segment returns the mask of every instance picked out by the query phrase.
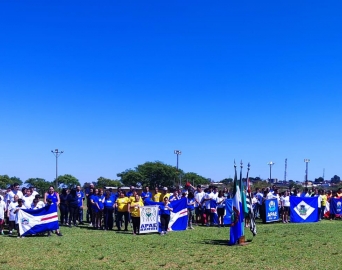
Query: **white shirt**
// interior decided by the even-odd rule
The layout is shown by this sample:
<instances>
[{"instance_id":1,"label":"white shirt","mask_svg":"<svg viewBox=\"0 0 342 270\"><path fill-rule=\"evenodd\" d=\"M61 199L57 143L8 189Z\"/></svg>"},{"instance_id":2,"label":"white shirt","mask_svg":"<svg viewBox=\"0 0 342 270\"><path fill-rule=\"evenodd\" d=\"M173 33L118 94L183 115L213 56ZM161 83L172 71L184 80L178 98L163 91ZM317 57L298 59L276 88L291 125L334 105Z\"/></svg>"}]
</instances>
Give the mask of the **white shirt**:
<instances>
[{"instance_id":1,"label":"white shirt","mask_svg":"<svg viewBox=\"0 0 342 270\"><path fill-rule=\"evenodd\" d=\"M31 204L30 209L39 209L44 207L45 206L44 202L40 201L39 200L37 204L35 207L33 203Z\"/></svg>"},{"instance_id":2,"label":"white shirt","mask_svg":"<svg viewBox=\"0 0 342 270\"><path fill-rule=\"evenodd\" d=\"M269 192L266 197L266 199L272 199L277 198L272 194L274 193Z\"/></svg>"},{"instance_id":3,"label":"white shirt","mask_svg":"<svg viewBox=\"0 0 342 270\"><path fill-rule=\"evenodd\" d=\"M199 207L199 204L197 202L198 202L200 203L202 200L205 194L202 190L201 192L196 191L194 196L195 200L195 205L193 206L198 207Z\"/></svg>"},{"instance_id":4,"label":"white shirt","mask_svg":"<svg viewBox=\"0 0 342 270\"><path fill-rule=\"evenodd\" d=\"M318 194L319 195L315 195L313 196L318 198L318 208L321 208L322 196Z\"/></svg>"},{"instance_id":5,"label":"white shirt","mask_svg":"<svg viewBox=\"0 0 342 270\"><path fill-rule=\"evenodd\" d=\"M0 219L4 220L5 216L5 212L6 206L5 202L2 200L0 202Z\"/></svg>"},{"instance_id":6,"label":"white shirt","mask_svg":"<svg viewBox=\"0 0 342 270\"><path fill-rule=\"evenodd\" d=\"M28 197L24 196L23 198L24 204L27 209L30 209L32 203L35 197L32 195Z\"/></svg>"},{"instance_id":7,"label":"white shirt","mask_svg":"<svg viewBox=\"0 0 342 270\"><path fill-rule=\"evenodd\" d=\"M33 190L32 192L32 196L34 196L34 197L39 194L37 191Z\"/></svg>"},{"instance_id":8,"label":"white shirt","mask_svg":"<svg viewBox=\"0 0 342 270\"><path fill-rule=\"evenodd\" d=\"M210 206L210 202L213 197L213 193L212 192L208 194L207 192L204 197L204 198L208 200L205 201L205 205L206 209L210 209L211 208Z\"/></svg>"},{"instance_id":9,"label":"white shirt","mask_svg":"<svg viewBox=\"0 0 342 270\"><path fill-rule=\"evenodd\" d=\"M216 199L218 196L218 192L214 193L213 191L212 195L212 199L216 201Z\"/></svg>"},{"instance_id":10,"label":"white shirt","mask_svg":"<svg viewBox=\"0 0 342 270\"><path fill-rule=\"evenodd\" d=\"M15 211L17 204L18 206L18 202L11 202L8 207L9 215L9 221L15 221L16 215L14 212L14 209Z\"/></svg>"},{"instance_id":11,"label":"white shirt","mask_svg":"<svg viewBox=\"0 0 342 270\"><path fill-rule=\"evenodd\" d=\"M225 207L225 203L223 202L227 199L225 197L221 197L221 198L218 197L216 198L217 208L224 208Z\"/></svg>"},{"instance_id":12,"label":"white shirt","mask_svg":"<svg viewBox=\"0 0 342 270\"><path fill-rule=\"evenodd\" d=\"M282 205L285 207L290 207L290 197L288 196L283 197L285 196L281 197Z\"/></svg>"},{"instance_id":13,"label":"white shirt","mask_svg":"<svg viewBox=\"0 0 342 270\"><path fill-rule=\"evenodd\" d=\"M8 199L12 202L14 202L14 196L17 195L18 195L19 199L22 199L23 197L23 193L19 190L17 191L10 191L8 194Z\"/></svg>"}]
</instances>

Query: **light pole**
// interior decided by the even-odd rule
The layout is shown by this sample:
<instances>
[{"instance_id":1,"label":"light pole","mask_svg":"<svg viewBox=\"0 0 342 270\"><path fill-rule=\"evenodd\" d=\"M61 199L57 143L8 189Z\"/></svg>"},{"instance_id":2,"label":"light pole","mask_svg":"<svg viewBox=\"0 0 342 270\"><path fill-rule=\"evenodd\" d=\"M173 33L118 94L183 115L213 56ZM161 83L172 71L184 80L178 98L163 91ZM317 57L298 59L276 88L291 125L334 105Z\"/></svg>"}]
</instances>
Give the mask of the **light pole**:
<instances>
[{"instance_id":1,"label":"light pole","mask_svg":"<svg viewBox=\"0 0 342 270\"><path fill-rule=\"evenodd\" d=\"M64 154L64 151L60 151L57 149L53 150L50 151L53 153L56 158L56 179L55 177L56 190L58 187L58 158L63 152Z\"/></svg>"},{"instance_id":2,"label":"light pole","mask_svg":"<svg viewBox=\"0 0 342 270\"><path fill-rule=\"evenodd\" d=\"M270 174L269 180L271 183L272 175L272 167L275 163L271 161L267 164L270 166L270 170L269 174Z\"/></svg>"},{"instance_id":3,"label":"light pole","mask_svg":"<svg viewBox=\"0 0 342 270\"><path fill-rule=\"evenodd\" d=\"M308 164L310 161L310 159L304 159L304 161L306 164L305 179L305 184L307 188L308 180Z\"/></svg>"},{"instance_id":4,"label":"light pole","mask_svg":"<svg viewBox=\"0 0 342 270\"><path fill-rule=\"evenodd\" d=\"M179 163L179 154L180 156L182 152L179 150L174 150L174 154L178 155L177 156L177 166L176 164L177 171L178 173ZM181 177L179 174L179 186L181 186Z\"/></svg>"}]
</instances>

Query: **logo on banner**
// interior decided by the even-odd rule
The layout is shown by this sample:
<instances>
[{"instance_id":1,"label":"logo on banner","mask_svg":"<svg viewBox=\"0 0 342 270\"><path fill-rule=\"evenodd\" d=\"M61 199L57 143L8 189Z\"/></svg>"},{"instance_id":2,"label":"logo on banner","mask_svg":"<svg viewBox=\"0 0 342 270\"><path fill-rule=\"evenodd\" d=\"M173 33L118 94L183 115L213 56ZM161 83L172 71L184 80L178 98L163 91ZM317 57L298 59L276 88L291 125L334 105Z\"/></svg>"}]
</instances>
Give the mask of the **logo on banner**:
<instances>
[{"instance_id":1,"label":"logo on banner","mask_svg":"<svg viewBox=\"0 0 342 270\"><path fill-rule=\"evenodd\" d=\"M269 211L271 212L276 210L276 206L274 201L270 201L269 204Z\"/></svg>"},{"instance_id":2,"label":"logo on banner","mask_svg":"<svg viewBox=\"0 0 342 270\"><path fill-rule=\"evenodd\" d=\"M141 217L144 223L145 222L150 222L156 219L156 214L157 216L156 209L157 208L144 207L142 208L141 209Z\"/></svg>"},{"instance_id":3,"label":"logo on banner","mask_svg":"<svg viewBox=\"0 0 342 270\"><path fill-rule=\"evenodd\" d=\"M21 220L21 224L24 225L29 225L29 219L27 218L22 218Z\"/></svg>"},{"instance_id":4,"label":"logo on banner","mask_svg":"<svg viewBox=\"0 0 342 270\"><path fill-rule=\"evenodd\" d=\"M338 201L337 204L337 211L336 209L337 213L340 213L342 209L342 205L340 201Z\"/></svg>"},{"instance_id":5,"label":"logo on banner","mask_svg":"<svg viewBox=\"0 0 342 270\"><path fill-rule=\"evenodd\" d=\"M294 209L294 210L302 219L306 220L315 210L316 209L312 207L303 201L301 201Z\"/></svg>"}]
</instances>

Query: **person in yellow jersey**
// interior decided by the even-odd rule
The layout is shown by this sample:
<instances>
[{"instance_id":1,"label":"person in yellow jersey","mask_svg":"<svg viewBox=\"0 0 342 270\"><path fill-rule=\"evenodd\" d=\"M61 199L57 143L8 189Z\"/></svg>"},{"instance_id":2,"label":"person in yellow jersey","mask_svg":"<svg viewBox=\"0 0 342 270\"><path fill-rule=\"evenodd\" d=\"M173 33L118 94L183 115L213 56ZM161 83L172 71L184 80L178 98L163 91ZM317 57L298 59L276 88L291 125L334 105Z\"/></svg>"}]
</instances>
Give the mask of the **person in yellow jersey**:
<instances>
[{"instance_id":1,"label":"person in yellow jersey","mask_svg":"<svg viewBox=\"0 0 342 270\"><path fill-rule=\"evenodd\" d=\"M170 199L169 198L171 194L168 192L168 188L166 187L163 188L163 193L162 193L160 202L164 202L164 199L166 198Z\"/></svg>"},{"instance_id":2,"label":"person in yellow jersey","mask_svg":"<svg viewBox=\"0 0 342 270\"><path fill-rule=\"evenodd\" d=\"M160 202L161 200L161 195L162 195L159 191L158 187L156 187L155 190L155 194L153 196L153 201L156 202Z\"/></svg>"},{"instance_id":3,"label":"person in yellow jersey","mask_svg":"<svg viewBox=\"0 0 342 270\"><path fill-rule=\"evenodd\" d=\"M124 216L124 221L125 229L123 230L127 231L128 229L127 230L129 219L129 214L130 204L131 202L129 198L127 197L125 197L125 192L123 191L121 191L119 195L119 197L116 201L115 206L116 206L118 210L116 224L119 232L121 229L122 216L123 218Z\"/></svg>"},{"instance_id":4,"label":"person in yellow jersey","mask_svg":"<svg viewBox=\"0 0 342 270\"><path fill-rule=\"evenodd\" d=\"M322 189L321 188L320 192L322 200L321 203L321 209L320 218L319 218L320 220L323 219L324 215L325 207L326 209L327 197L326 192Z\"/></svg>"},{"instance_id":5,"label":"person in yellow jersey","mask_svg":"<svg viewBox=\"0 0 342 270\"><path fill-rule=\"evenodd\" d=\"M132 194L133 195L129 197L131 203L135 201L136 194L137 196L138 194L136 190L133 190ZM139 196L141 202L142 201L143 202L142 198Z\"/></svg>"},{"instance_id":6,"label":"person in yellow jersey","mask_svg":"<svg viewBox=\"0 0 342 270\"><path fill-rule=\"evenodd\" d=\"M130 209L131 217L133 225L133 235L139 234L140 224L140 207L144 206L143 202L138 194L135 194L134 202L133 200L130 205Z\"/></svg>"}]
</instances>

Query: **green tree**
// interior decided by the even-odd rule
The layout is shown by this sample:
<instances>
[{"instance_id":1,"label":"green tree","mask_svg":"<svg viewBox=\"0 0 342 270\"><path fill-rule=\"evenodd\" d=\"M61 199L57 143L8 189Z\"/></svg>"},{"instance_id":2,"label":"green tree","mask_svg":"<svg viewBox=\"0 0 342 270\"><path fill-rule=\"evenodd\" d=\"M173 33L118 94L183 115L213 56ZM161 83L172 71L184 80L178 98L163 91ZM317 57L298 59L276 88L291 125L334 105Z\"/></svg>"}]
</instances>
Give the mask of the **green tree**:
<instances>
[{"instance_id":1,"label":"green tree","mask_svg":"<svg viewBox=\"0 0 342 270\"><path fill-rule=\"evenodd\" d=\"M121 182L119 181L121 180L114 180L106 178L101 176L97 180L96 186L101 187L107 187L105 186L114 187L119 187L123 186Z\"/></svg>"},{"instance_id":2,"label":"green tree","mask_svg":"<svg viewBox=\"0 0 342 270\"><path fill-rule=\"evenodd\" d=\"M58 176L57 180L58 178L59 187L70 187L80 185L80 184L79 180L75 177L69 174L65 174L65 175Z\"/></svg>"},{"instance_id":3,"label":"green tree","mask_svg":"<svg viewBox=\"0 0 342 270\"><path fill-rule=\"evenodd\" d=\"M336 183L336 184L340 182L340 177L336 175L333 175L335 176L331 178L331 183Z\"/></svg>"},{"instance_id":4,"label":"green tree","mask_svg":"<svg viewBox=\"0 0 342 270\"><path fill-rule=\"evenodd\" d=\"M37 193L38 191L41 196L42 194L43 196L44 192L48 191L49 186L53 185L53 183L45 180L46 179L40 178L30 178L25 181L25 184L30 184L28 185L33 186L37 188Z\"/></svg>"},{"instance_id":5,"label":"green tree","mask_svg":"<svg viewBox=\"0 0 342 270\"><path fill-rule=\"evenodd\" d=\"M319 177L314 179L316 180L313 182L317 183L321 183L325 181L324 180L323 177Z\"/></svg>"},{"instance_id":6,"label":"green tree","mask_svg":"<svg viewBox=\"0 0 342 270\"><path fill-rule=\"evenodd\" d=\"M22 185L23 182L20 179L20 178L13 176L15 177L10 177L7 175L0 175L0 188L3 189L7 188L8 185L13 185L15 183L19 183L17 184Z\"/></svg>"},{"instance_id":7,"label":"green tree","mask_svg":"<svg viewBox=\"0 0 342 270\"><path fill-rule=\"evenodd\" d=\"M194 186L201 184L202 185L210 184L210 181L208 179L193 172L188 172L183 175L182 179L188 182Z\"/></svg>"},{"instance_id":8,"label":"green tree","mask_svg":"<svg viewBox=\"0 0 342 270\"><path fill-rule=\"evenodd\" d=\"M225 184L223 185L228 185L233 182L233 179L231 178L226 178L222 180L219 182Z\"/></svg>"},{"instance_id":9,"label":"green tree","mask_svg":"<svg viewBox=\"0 0 342 270\"><path fill-rule=\"evenodd\" d=\"M178 181L180 175L184 175L184 173L180 168L177 172L177 168L163 163L159 161L155 162L147 162L143 164L139 165L134 169L129 169L123 172L117 174L117 176L121 178L120 180L125 186L134 185L140 186L147 185L150 187L163 186L169 187L175 185Z\"/></svg>"}]
</instances>

